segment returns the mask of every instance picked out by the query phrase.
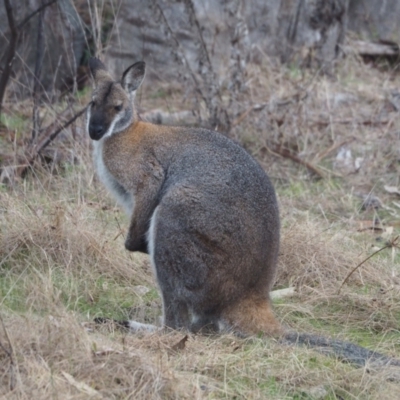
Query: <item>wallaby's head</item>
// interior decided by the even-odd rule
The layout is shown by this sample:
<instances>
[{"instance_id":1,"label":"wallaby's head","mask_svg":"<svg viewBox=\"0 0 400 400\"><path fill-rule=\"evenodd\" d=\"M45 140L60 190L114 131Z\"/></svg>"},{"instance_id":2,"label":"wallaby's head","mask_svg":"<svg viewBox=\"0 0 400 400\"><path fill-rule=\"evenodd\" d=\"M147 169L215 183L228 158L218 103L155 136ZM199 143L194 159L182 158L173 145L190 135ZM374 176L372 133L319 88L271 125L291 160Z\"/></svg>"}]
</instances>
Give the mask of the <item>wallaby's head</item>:
<instances>
[{"instance_id":1,"label":"wallaby's head","mask_svg":"<svg viewBox=\"0 0 400 400\"><path fill-rule=\"evenodd\" d=\"M88 108L87 123L87 130L92 140L99 140L104 137L110 136L114 133L119 132L127 128L132 123L135 116L133 102L135 93L142 82L145 74L145 62L137 62L126 69L120 82L113 80L103 63L97 58L91 58L89 62L90 69L94 82L94 89L91 102Z\"/></svg>"}]
</instances>

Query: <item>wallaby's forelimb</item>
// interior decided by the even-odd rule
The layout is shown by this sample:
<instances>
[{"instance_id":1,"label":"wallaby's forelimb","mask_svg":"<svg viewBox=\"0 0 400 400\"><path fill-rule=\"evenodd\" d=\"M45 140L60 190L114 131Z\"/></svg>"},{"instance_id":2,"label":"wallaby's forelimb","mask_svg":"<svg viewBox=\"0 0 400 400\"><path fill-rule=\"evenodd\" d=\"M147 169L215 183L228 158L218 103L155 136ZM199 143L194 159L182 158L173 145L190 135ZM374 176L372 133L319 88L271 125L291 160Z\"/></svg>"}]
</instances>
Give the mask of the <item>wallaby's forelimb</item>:
<instances>
[{"instance_id":1,"label":"wallaby's forelimb","mask_svg":"<svg viewBox=\"0 0 400 400\"><path fill-rule=\"evenodd\" d=\"M142 185L146 187L146 191L142 190L138 190L134 195L135 203L130 225L125 243L125 248L131 252L138 251L148 253L148 244L146 239L146 235L148 231L151 218L157 205L158 197L157 195L160 189L160 184L162 181L158 175L163 175L163 171L160 169L157 175L153 173L151 176L143 178L144 183Z\"/></svg>"}]
</instances>

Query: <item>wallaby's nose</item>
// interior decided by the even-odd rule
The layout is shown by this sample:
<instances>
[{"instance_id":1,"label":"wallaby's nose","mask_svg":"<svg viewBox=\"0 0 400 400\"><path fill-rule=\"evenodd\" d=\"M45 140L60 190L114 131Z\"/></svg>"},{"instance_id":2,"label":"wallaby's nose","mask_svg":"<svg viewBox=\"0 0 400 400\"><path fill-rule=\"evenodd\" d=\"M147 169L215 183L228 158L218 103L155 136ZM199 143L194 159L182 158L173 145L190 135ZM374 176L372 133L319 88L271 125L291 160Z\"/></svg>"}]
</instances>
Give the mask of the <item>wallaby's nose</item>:
<instances>
[{"instance_id":1,"label":"wallaby's nose","mask_svg":"<svg viewBox=\"0 0 400 400\"><path fill-rule=\"evenodd\" d=\"M92 140L99 140L102 136L104 132L104 125L99 123L91 123L89 126L89 134Z\"/></svg>"}]
</instances>

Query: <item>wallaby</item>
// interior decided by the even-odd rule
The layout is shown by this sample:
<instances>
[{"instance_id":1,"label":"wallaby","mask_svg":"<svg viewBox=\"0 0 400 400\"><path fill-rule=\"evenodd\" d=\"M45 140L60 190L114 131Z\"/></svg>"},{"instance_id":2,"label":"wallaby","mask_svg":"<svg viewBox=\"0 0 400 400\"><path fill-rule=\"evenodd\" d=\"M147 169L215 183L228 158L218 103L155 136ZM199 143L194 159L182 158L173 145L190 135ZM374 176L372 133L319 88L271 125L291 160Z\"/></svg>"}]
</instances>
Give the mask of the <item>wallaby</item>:
<instances>
[{"instance_id":1,"label":"wallaby","mask_svg":"<svg viewBox=\"0 0 400 400\"><path fill-rule=\"evenodd\" d=\"M286 332L274 316L269 295L276 269L280 235L279 211L274 188L263 169L241 146L219 133L207 129L156 125L141 120L134 106L134 96L145 76L145 62L137 62L124 71L120 82L114 81L99 58L92 58L89 63L95 86L87 114L87 130L94 143L94 160L100 179L125 209L131 219L125 245L127 250L148 253L161 293L163 308L163 326L175 329L186 329L194 333L206 327L216 331L232 331L242 336L264 334L280 337L282 341L297 342L330 349L353 362L365 363L367 359L390 360L381 355L351 344L304 334ZM130 329L154 329L153 326L128 321Z\"/></svg>"}]
</instances>

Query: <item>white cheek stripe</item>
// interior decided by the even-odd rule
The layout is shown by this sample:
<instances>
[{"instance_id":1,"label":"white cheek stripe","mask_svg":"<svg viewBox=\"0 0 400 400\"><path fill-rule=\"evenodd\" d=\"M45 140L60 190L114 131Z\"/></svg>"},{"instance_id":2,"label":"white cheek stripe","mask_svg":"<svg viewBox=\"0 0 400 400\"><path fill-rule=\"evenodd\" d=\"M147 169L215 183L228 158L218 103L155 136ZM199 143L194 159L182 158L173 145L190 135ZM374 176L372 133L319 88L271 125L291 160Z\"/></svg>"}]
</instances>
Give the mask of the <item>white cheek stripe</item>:
<instances>
[{"instance_id":1,"label":"white cheek stripe","mask_svg":"<svg viewBox=\"0 0 400 400\"><path fill-rule=\"evenodd\" d=\"M109 128L105 134L103 135L102 139L108 137L109 137L114 133L117 133L115 132L114 132L114 128L117 122L121 120L122 119L122 115L121 114L117 114L117 115L112 122Z\"/></svg>"}]
</instances>

